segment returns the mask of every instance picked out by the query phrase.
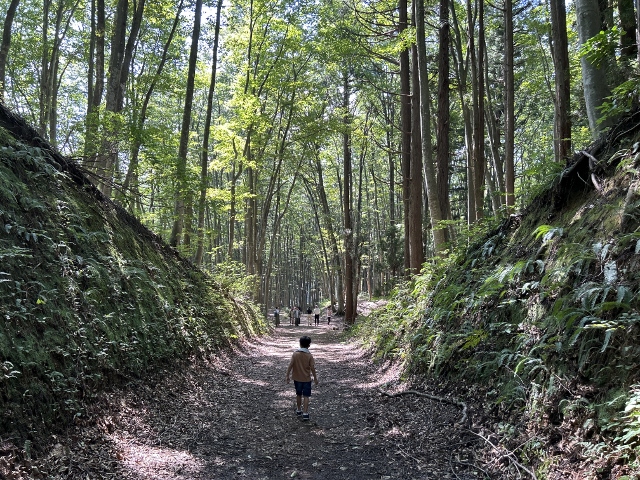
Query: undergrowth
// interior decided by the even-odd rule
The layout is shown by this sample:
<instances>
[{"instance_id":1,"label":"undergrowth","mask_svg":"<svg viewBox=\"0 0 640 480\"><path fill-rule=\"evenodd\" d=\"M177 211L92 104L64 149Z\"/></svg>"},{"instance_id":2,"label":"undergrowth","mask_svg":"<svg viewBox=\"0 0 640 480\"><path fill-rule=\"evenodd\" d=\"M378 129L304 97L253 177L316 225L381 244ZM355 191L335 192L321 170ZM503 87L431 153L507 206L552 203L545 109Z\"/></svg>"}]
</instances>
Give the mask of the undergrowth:
<instances>
[{"instance_id":1,"label":"undergrowth","mask_svg":"<svg viewBox=\"0 0 640 480\"><path fill-rule=\"evenodd\" d=\"M539 196L523 214L505 219L499 227L487 224L475 242L462 242L445 256L425 265L423 271L411 283L397 289L386 307L359 322L355 334L379 356L403 362L407 372L458 379L484 386L493 413L527 424L530 438L520 443L517 452L523 462L535 466L542 475L554 462L546 448L558 441L549 433L556 429L569 428L582 440L580 455L589 461L622 462L637 470L640 447L640 199L631 189L638 189L640 155L633 146L616 152L607 165L609 177L604 180L602 194L585 188L565 193L563 208L555 208L550 193ZM500 433L514 437L523 433L505 427Z\"/></svg>"},{"instance_id":2,"label":"undergrowth","mask_svg":"<svg viewBox=\"0 0 640 480\"><path fill-rule=\"evenodd\" d=\"M95 196L90 190L81 189L62 172L42 150L21 144L0 128L0 333L0 431L22 441L62 426L83 415L83 406L100 390L178 359L206 353L227 345L235 339L264 331L267 327L253 305L236 299L229 287L197 270L144 228L127 217L114 205Z\"/></svg>"}]
</instances>

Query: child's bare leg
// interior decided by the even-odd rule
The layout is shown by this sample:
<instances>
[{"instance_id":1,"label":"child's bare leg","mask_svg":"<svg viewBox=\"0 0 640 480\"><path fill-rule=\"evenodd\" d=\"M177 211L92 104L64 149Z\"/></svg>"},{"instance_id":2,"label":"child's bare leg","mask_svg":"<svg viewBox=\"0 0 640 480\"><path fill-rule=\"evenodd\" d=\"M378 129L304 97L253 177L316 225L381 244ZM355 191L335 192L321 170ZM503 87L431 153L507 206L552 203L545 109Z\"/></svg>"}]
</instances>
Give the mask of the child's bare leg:
<instances>
[{"instance_id":1,"label":"child's bare leg","mask_svg":"<svg viewBox=\"0 0 640 480\"><path fill-rule=\"evenodd\" d=\"M302 397L301 395L297 395L296 398L297 410L299 411L301 410L302 402ZM305 398L307 398L306 396Z\"/></svg>"},{"instance_id":2,"label":"child's bare leg","mask_svg":"<svg viewBox=\"0 0 640 480\"><path fill-rule=\"evenodd\" d=\"M304 397L303 398L303 411L304 413L308 413L309 402L310 398L306 396Z\"/></svg>"}]
</instances>

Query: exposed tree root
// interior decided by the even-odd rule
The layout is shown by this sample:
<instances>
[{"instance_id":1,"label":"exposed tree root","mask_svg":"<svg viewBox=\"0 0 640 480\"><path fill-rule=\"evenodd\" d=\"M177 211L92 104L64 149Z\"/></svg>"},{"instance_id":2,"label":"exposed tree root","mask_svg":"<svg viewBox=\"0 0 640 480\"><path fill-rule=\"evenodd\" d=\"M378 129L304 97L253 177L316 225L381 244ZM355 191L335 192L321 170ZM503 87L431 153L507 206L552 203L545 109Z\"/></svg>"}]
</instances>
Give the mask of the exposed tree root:
<instances>
[{"instance_id":1,"label":"exposed tree root","mask_svg":"<svg viewBox=\"0 0 640 480\"><path fill-rule=\"evenodd\" d=\"M594 156L584 150L580 152L586 156L589 160L590 177L594 186L598 192L602 193L602 187L594 172L594 171L598 165L598 160Z\"/></svg>"},{"instance_id":2,"label":"exposed tree root","mask_svg":"<svg viewBox=\"0 0 640 480\"><path fill-rule=\"evenodd\" d=\"M460 420L457 424L462 425L467 425L468 419L467 411L468 409L466 403L461 401L457 399L451 399L426 393L415 391L417 390L407 390L391 394L387 392L380 390L381 394L390 397L397 397L403 395L411 394L427 398L433 400L457 406L461 408L462 412L462 416Z\"/></svg>"}]
</instances>

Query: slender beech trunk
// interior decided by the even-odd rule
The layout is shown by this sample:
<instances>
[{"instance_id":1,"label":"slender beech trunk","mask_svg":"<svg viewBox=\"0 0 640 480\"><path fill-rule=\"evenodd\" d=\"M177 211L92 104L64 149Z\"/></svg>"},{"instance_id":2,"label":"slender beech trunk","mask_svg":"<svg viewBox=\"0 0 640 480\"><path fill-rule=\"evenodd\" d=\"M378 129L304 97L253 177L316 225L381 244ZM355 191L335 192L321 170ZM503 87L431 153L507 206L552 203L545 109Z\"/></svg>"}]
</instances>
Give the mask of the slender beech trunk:
<instances>
[{"instance_id":1,"label":"slender beech trunk","mask_svg":"<svg viewBox=\"0 0 640 480\"><path fill-rule=\"evenodd\" d=\"M343 141L344 184L343 207L344 217L345 279L344 291L345 305L345 315L344 319L345 325L351 325L355 322L356 312L354 308L354 237L353 225L351 215L351 183L352 179L351 138L351 120L349 110L350 89L349 74L345 71L343 82L343 103L344 113L343 122L344 126Z\"/></svg>"},{"instance_id":2,"label":"slender beech trunk","mask_svg":"<svg viewBox=\"0 0 640 480\"><path fill-rule=\"evenodd\" d=\"M608 71L608 62L606 58L602 59L598 67L584 55L581 60L584 95L590 130L593 138L596 139L603 130L611 124L611 119L599 123L600 116L598 109L610 93L609 87L607 83ZM577 26L580 46L600 32L600 13L597 0L576 0Z\"/></svg>"},{"instance_id":3,"label":"slender beech trunk","mask_svg":"<svg viewBox=\"0 0 640 480\"><path fill-rule=\"evenodd\" d=\"M139 0L134 13L128 39L126 35L128 19L129 0L119 0L117 6L113 34L111 38L111 50L105 98L106 121L105 136L102 143L102 150L98 158L98 174L102 177L98 187L106 197L111 197L113 181L118 160L119 148L118 140L122 127L120 115L124 107L124 97L126 84L129 78L130 67L144 12L145 0Z\"/></svg>"},{"instance_id":4,"label":"slender beech trunk","mask_svg":"<svg viewBox=\"0 0 640 480\"><path fill-rule=\"evenodd\" d=\"M409 205L410 189L411 140L411 83L409 49L404 47L400 53L400 86L401 144L401 161L403 194L404 220L404 260L405 274L408 274L410 270L410 220L409 215L410 209ZM399 0L399 22L398 26L399 34L403 34L408 27L408 4L407 0Z\"/></svg>"},{"instance_id":5,"label":"slender beech trunk","mask_svg":"<svg viewBox=\"0 0 640 480\"><path fill-rule=\"evenodd\" d=\"M217 63L221 13L223 0L218 0L216 11L216 21L214 33L213 58L212 61L210 85L208 94L203 137L203 142L201 156L201 174L200 193L198 201L197 245L195 257L195 263L199 268L202 264L204 247L204 228L205 206L206 194L208 183L208 155L211 121L213 106L213 99L216 82Z\"/></svg>"},{"instance_id":6,"label":"slender beech trunk","mask_svg":"<svg viewBox=\"0 0 640 480\"><path fill-rule=\"evenodd\" d=\"M322 214L324 226L327 232L327 237L330 244L331 252L331 267L329 272L330 280L330 296L332 305L336 304L336 292L340 292L341 297L343 281L343 269L334 226L324 184L324 177L322 169L322 165L318 154L319 146L317 146L315 156L316 169L318 176L318 194L322 209ZM339 305L342 310L342 301Z\"/></svg>"},{"instance_id":7,"label":"slender beech trunk","mask_svg":"<svg viewBox=\"0 0 640 480\"><path fill-rule=\"evenodd\" d=\"M132 213L140 204L140 194L138 186L139 153L142 145L142 134L149 104L156 86L161 76L162 72L167 60L169 48L175 35L183 7L184 0L180 0L168 38L164 45L163 52L152 81L145 95L141 109L137 117L136 126L136 132L132 143L130 163L123 185L123 192L129 192L129 209Z\"/></svg>"},{"instance_id":8,"label":"slender beech trunk","mask_svg":"<svg viewBox=\"0 0 640 480\"><path fill-rule=\"evenodd\" d=\"M6 67L11 41L11 29L20 0L11 0L11 1L7 10L3 26L2 42L0 46L0 103L3 103L5 99L6 83Z\"/></svg>"},{"instance_id":9,"label":"slender beech trunk","mask_svg":"<svg viewBox=\"0 0 640 480\"><path fill-rule=\"evenodd\" d=\"M198 46L200 31L202 4L202 0L196 0L192 38L188 71L187 81L179 147L176 169L176 173L177 189L175 195L174 218L174 222L169 242L171 246L176 247L183 230L185 219L185 204L187 197L186 167L192 108L193 99Z\"/></svg>"},{"instance_id":10,"label":"slender beech trunk","mask_svg":"<svg viewBox=\"0 0 640 480\"><path fill-rule=\"evenodd\" d=\"M46 126L46 122L49 114L48 109L49 104L48 100L49 96L48 88L50 87L49 80L49 13L52 0L44 0L42 14L42 29L41 42L42 46L41 57L40 85L39 100L39 131L42 136L46 138L47 131Z\"/></svg>"},{"instance_id":11,"label":"slender beech trunk","mask_svg":"<svg viewBox=\"0 0 640 480\"><path fill-rule=\"evenodd\" d=\"M87 112L85 126L85 141L84 152L86 165L93 172L97 172L97 136L99 120L99 109L104 91L105 42L105 9L104 0L92 0L91 6L92 10L89 71L88 72L88 95Z\"/></svg>"}]
</instances>

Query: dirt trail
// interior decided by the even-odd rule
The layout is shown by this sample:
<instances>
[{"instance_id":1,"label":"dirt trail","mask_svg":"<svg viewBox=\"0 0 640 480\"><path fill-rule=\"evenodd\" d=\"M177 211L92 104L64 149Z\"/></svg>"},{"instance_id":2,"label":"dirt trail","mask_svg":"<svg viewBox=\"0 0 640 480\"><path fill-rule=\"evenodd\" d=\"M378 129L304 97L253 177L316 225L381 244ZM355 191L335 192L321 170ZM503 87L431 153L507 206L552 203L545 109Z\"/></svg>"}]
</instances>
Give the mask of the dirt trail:
<instances>
[{"instance_id":1,"label":"dirt trail","mask_svg":"<svg viewBox=\"0 0 640 480\"><path fill-rule=\"evenodd\" d=\"M487 478L480 469L472 467L476 438L454 425L461 415L457 407L418 397L405 395L393 398L380 394L381 389L399 390L398 373L394 368L375 366L362 350L340 341L338 332L323 324L319 326L279 327L272 336L254 340L232 355L179 372L167 372L153 385L149 382L133 384L124 392L106 397L87 422L67 438L56 438L57 443L41 466L47 473L45 478L158 480L179 479L205 480L246 478L257 479L470 479ZM291 354L298 345L298 338L304 334L310 335L320 383L313 391L310 408L311 420L305 423L294 414L294 385L284 383L285 371Z\"/></svg>"}]
</instances>

